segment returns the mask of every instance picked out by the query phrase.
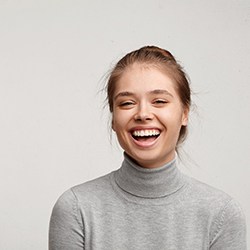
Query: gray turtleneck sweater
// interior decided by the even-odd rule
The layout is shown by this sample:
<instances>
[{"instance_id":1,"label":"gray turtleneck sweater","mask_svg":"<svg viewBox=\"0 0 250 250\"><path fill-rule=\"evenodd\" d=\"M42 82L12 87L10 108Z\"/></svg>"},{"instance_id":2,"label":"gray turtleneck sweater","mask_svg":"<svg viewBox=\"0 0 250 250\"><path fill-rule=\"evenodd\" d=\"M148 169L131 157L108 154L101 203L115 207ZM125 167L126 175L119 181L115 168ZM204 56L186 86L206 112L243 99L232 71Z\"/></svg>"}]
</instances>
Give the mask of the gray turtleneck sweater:
<instances>
[{"instance_id":1,"label":"gray turtleneck sweater","mask_svg":"<svg viewBox=\"0 0 250 250\"><path fill-rule=\"evenodd\" d=\"M150 250L246 250L246 232L244 216L238 204L228 195L181 173L176 166L175 160L162 167L154 169L146 169L138 166L126 155L121 168L107 175L72 188L64 193L59 199L54 207L51 217L49 235L49 250L56 250Z\"/></svg>"}]
</instances>

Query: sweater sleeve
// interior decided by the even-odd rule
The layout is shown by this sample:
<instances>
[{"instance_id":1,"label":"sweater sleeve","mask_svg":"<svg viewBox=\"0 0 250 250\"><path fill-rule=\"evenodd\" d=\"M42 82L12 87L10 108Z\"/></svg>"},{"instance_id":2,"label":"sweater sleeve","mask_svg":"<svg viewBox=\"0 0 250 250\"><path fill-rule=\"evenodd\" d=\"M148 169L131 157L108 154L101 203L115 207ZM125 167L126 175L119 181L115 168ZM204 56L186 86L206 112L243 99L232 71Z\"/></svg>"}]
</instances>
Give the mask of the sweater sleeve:
<instances>
[{"instance_id":1,"label":"sweater sleeve","mask_svg":"<svg viewBox=\"0 0 250 250\"><path fill-rule=\"evenodd\" d=\"M84 243L84 229L82 220L80 212L79 212L77 199L75 195L71 189L63 194L58 200L55 205L53 209L50 221L49 232L49 250L85 250Z\"/></svg>"},{"instance_id":2,"label":"sweater sleeve","mask_svg":"<svg viewBox=\"0 0 250 250\"><path fill-rule=\"evenodd\" d=\"M246 241L246 226L245 217L243 213L241 208L235 200L231 200L222 210L218 218L214 224L214 228L212 238L210 245L210 250L247 250Z\"/></svg>"}]
</instances>

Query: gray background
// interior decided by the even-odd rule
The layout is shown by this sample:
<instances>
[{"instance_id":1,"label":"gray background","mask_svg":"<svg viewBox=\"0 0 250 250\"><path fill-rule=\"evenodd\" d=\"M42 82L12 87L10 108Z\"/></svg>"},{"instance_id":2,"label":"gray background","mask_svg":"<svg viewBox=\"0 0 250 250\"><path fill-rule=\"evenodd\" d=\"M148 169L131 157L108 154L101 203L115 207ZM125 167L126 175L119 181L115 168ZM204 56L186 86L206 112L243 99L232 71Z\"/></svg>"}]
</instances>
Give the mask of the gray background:
<instances>
[{"instance_id":1,"label":"gray background","mask_svg":"<svg viewBox=\"0 0 250 250\"><path fill-rule=\"evenodd\" d=\"M232 195L241 203L250 225L249 177L250 159L250 86L250 0L191 0L187 1L165 0L128 0L92 1L80 0L0 0L0 200L0 249L17 249L21 250L46 249L48 225L51 210L58 196L69 187L99 176L118 168L122 158L122 151L113 137L110 143L108 123L109 117L108 110L103 108L105 95L99 91L103 88L105 74L117 60L126 53L141 46L154 44L168 49L182 62L192 81L193 95L196 106L191 113L189 138L186 143L181 166L183 171Z\"/></svg>"}]
</instances>

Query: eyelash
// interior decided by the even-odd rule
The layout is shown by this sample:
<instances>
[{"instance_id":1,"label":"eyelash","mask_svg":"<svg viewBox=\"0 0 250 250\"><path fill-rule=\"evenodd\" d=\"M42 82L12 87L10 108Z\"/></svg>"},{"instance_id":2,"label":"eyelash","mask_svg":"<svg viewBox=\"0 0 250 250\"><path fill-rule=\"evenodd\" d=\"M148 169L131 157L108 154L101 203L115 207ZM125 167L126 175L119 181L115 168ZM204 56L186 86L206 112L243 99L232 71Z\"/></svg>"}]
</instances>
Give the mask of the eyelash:
<instances>
[{"instance_id":1,"label":"eyelash","mask_svg":"<svg viewBox=\"0 0 250 250\"><path fill-rule=\"evenodd\" d=\"M152 103L157 104L164 104L169 103L165 100L159 99L156 100Z\"/></svg>"},{"instance_id":2,"label":"eyelash","mask_svg":"<svg viewBox=\"0 0 250 250\"><path fill-rule=\"evenodd\" d=\"M163 105L168 103L168 101L161 99L156 99L155 101L154 99L152 103L155 105ZM135 104L135 102L131 101L126 101L119 104L120 107L127 107L131 106Z\"/></svg>"},{"instance_id":3,"label":"eyelash","mask_svg":"<svg viewBox=\"0 0 250 250\"><path fill-rule=\"evenodd\" d=\"M132 105L135 103L131 101L127 101L127 102L120 103L119 106L123 107L127 106Z\"/></svg>"}]
</instances>

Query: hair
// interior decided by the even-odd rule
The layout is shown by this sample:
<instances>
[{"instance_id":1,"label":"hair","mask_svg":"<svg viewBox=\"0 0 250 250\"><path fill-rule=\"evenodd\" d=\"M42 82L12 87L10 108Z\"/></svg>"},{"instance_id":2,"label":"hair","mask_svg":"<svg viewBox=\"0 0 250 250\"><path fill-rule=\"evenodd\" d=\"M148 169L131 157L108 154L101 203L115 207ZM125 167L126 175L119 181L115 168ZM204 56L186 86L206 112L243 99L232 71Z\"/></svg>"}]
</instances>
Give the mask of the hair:
<instances>
[{"instance_id":1,"label":"hair","mask_svg":"<svg viewBox=\"0 0 250 250\"><path fill-rule=\"evenodd\" d=\"M106 85L107 99L110 112L113 113L113 101L116 84L119 80L124 72L131 66L136 63L141 64L147 66L153 66L158 68L163 71L176 83L175 87L178 94L181 102L184 109L190 109L191 101L191 93L189 81L187 76L182 67L176 60L172 54L168 51L164 49L154 46L145 46L127 54L122 58L120 59L111 71ZM177 146L185 140L187 136L187 126L182 126L178 137Z\"/></svg>"}]
</instances>

